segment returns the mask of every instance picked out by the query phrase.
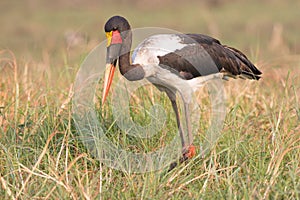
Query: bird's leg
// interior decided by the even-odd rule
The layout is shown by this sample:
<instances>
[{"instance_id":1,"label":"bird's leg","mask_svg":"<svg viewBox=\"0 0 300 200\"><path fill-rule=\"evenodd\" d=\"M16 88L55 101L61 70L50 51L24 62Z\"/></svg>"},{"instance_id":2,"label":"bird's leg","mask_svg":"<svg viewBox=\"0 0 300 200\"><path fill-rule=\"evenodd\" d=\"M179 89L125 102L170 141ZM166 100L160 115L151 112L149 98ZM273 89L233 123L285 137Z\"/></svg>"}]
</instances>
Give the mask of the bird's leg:
<instances>
[{"instance_id":1,"label":"bird's leg","mask_svg":"<svg viewBox=\"0 0 300 200\"><path fill-rule=\"evenodd\" d=\"M178 108L176 101L176 94L175 94L172 92L167 90L166 92L171 102L173 110L174 110L176 117L177 125L179 132L181 140L182 148L185 148L186 144L185 143L184 137L181 125L179 113Z\"/></svg>"},{"instance_id":2,"label":"bird's leg","mask_svg":"<svg viewBox=\"0 0 300 200\"><path fill-rule=\"evenodd\" d=\"M189 108L190 104L185 101L184 102L184 109L186 122L186 126L188 134L188 142L186 143L182 126L180 119L178 107L176 101L176 95L173 91L169 90L165 90L167 95L169 98L172 104L173 109L175 113L176 117L177 124L181 140L183 157L181 159L180 157L179 163L181 163L187 160L188 159L193 157L196 153L195 147L192 145L193 139L192 131L190 114L190 110ZM176 167L177 166L177 162L173 162L170 166L169 171Z\"/></svg>"},{"instance_id":3,"label":"bird's leg","mask_svg":"<svg viewBox=\"0 0 300 200\"><path fill-rule=\"evenodd\" d=\"M189 103L184 103L185 115L186 123L188 134L188 143L189 145L192 144L193 140L191 127L190 114Z\"/></svg>"},{"instance_id":4,"label":"bird's leg","mask_svg":"<svg viewBox=\"0 0 300 200\"><path fill-rule=\"evenodd\" d=\"M166 91L167 95L169 98L172 104L173 109L175 113L176 117L177 124L181 140L182 147L183 151L183 157L179 159L179 163L181 163L185 161L188 157L184 156L186 155L186 145L182 128L181 124L180 119L178 108L176 101L176 94L174 92L167 90ZM168 171L171 171L173 169L177 166L178 162L174 162L172 163L171 163Z\"/></svg>"},{"instance_id":5,"label":"bird's leg","mask_svg":"<svg viewBox=\"0 0 300 200\"><path fill-rule=\"evenodd\" d=\"M195 148L192 143L193 143L193 139L191 123L190 110L189 108L190 104L185 102L184 103L184 110L185 114L186 124L188 135L188 145L184 147L184 155L185 159L192 158L195 154Z\"/></svg>"}]
</instances>

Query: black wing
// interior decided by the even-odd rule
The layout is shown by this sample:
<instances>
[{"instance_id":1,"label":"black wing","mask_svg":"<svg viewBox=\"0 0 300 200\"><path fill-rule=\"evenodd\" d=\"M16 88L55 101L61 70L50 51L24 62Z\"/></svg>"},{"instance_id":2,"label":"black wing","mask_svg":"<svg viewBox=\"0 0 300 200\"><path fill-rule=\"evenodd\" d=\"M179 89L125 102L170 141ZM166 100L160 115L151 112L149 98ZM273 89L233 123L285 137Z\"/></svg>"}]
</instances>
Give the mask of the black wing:
<instances>
[{"instance_id":1,"label":"black wing","mask_svg":"<svg viewBox=\"0 0 300 200\"><path fill-rule=\"evenodd\" d=\"M240 51L234 48L223 45L216 39L205 35L199 34L188 34L184 35L177 35L182 38L182 42L189 45L181 49L167 54L163 56L159 56L160 66L170 68L180 74L184 79L190 79L195 77L207 75L219 72L223 72L230 76L234 77L239 76L251 79L259 79L262 73L258 70L256 66L249 61L247 57Z\"/></svg>"}]
</instances>

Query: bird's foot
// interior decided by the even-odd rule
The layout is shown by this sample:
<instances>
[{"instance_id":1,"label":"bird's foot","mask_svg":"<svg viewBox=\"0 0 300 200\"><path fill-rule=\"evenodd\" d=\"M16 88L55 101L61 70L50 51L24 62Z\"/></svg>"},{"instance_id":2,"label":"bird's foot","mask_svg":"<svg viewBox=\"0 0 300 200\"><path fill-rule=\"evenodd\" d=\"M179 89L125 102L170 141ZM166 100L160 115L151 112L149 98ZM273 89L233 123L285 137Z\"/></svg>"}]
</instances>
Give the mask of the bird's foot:
<instances>
[{"instance_id":1,"label":"bird's foot","mask_svg":"<svg viewBox=\"0 0 300 200\"><path fill-rule=\"evenodd\" d=\"M183 158L185 158L185 160L190 159L196 155L196 148L192 143L188 148L184 150L183 154Z\"/></svg>"},{"instance_id":2,"label":"bird's foot","mask_svg":"<svg viewBox=\"0 0 300 200\"><path fill-rule=\"evenodd\" d=\"M194 145L190 145L190 146L184 149L183 152L183 156L178 160L180 161L176 162L171 163L171 164L168 171L170 171L174 169L177 165L182 163L188 160L189 159L190 159L196 155L196 147Z\"/></svg>"}]
</instances>

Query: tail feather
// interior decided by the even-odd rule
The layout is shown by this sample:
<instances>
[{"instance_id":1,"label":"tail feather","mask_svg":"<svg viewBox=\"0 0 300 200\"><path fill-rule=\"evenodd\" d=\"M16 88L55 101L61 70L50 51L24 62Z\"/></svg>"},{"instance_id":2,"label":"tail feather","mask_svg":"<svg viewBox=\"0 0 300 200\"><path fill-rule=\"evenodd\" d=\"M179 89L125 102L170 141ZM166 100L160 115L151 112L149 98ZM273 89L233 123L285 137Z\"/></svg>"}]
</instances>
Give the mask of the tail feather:
<instances>
[{"instance_id":1,"label":"tail feather","mask_svg":"<svg viewBox=\"0 0 300 200\"><path fill-rule=\"evenodd\" d=\"M262 72L253 64L251 62L247 57L246 55L245 55L240 51L234 48L227 46L224 45L224 46L227 50L231 51L240 62L240 76L245 78L259 80L261 77Z\"/></svg>"}]
</instances>

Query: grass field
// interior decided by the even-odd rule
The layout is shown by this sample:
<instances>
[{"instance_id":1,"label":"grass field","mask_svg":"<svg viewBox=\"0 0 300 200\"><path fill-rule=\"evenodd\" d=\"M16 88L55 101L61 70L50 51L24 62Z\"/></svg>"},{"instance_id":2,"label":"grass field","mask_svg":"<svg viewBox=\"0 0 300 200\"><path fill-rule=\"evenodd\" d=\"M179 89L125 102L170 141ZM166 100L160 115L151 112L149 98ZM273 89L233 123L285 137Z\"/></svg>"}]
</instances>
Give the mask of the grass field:
<instances>
[{"instance_id":1,"label":"grass field","mask_svg":"<svg viewBox=\"0 0 300 200\"><path fill-rule=\"evenodd\" d=\"M300 38L300 14L299 10L300 2L291 0L237 1L213 1L218 3L209 3L170 1L149 3L149 1L92 1L88 2L74 1L45 1L28 0L20 2L12 1L0 1L0 22L1 26L0 47L0 199L300 199ZM167 168L159 171L139 174L122 172L103 165L89 153L78 138L72 116L72 90L77 71L87 54L106 37L102 28L106 20L114 14L120 14L128 18L133 27L162 27L184 32L204 33L217 37L225 44L231 45L243 51L263 71L263 78L257 82L244 80L231 80L224 83L226 96L226 117L221 137L217 143L205 157L198 156L186 164L181 164L169 173ZM145 103L139 101L146 92L142 90L137 92L131 115L137 123L147 123L149 119L143 110L153 103L152 99L164 106L168 121L161 135L148 141L132 139L118 129L109 110L106 110L105 126L110 129L109 136L113 142L133 151L158 148L171 138L167 133L176 131L176 123L170 104L165 96L158 96L157 92L145 98ZM201 97L201 117L199 139L208 126L210 103L205 89ZM67 39L75 35L78 41Z\"/></svg>"}]
</instances>

